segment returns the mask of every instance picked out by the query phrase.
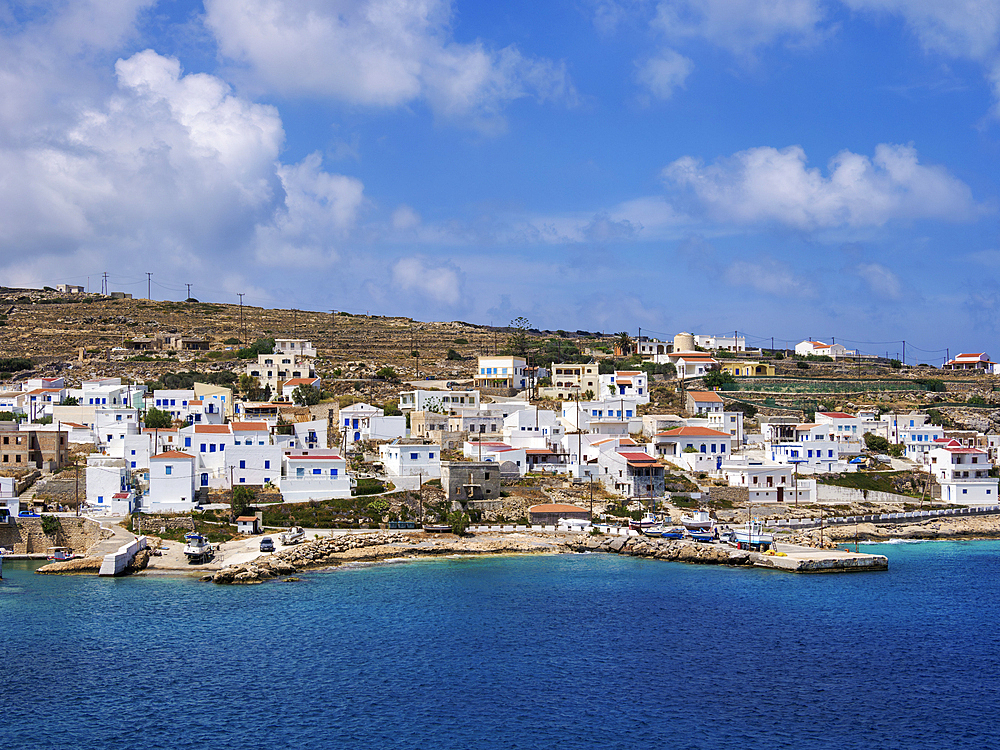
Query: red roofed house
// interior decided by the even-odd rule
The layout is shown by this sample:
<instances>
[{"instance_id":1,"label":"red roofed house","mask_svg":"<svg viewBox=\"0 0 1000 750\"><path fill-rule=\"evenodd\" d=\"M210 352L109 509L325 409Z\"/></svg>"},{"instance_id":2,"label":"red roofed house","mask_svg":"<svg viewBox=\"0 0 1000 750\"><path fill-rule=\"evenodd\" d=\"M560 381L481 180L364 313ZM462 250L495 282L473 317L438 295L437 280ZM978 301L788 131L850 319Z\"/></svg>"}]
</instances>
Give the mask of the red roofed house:
<instances>
[{"instance_id":1,"label":"red roofed house","mask_svg":"<svg viewBox=\"0 0 1000 750\"><path fill-rule=\"evenodd\" d=\"M652 441L657 455L667 457L671 462L682 466L692 471L716 471L730 455L733 437L727 433L701 426L684 426L656 434Z\"/></svg>"},{"instance_id":2,"label":"red roofed house","mask_svg":"<svg viewBox=\"0 0 1000 750\"><path fill-rule=\"evenodd\" d=\"M930 470L941 487L941 500L946 503L974 506L998 505L998 479L988 477L991 466L986 451L975 448L967 448L950 445L943 447L936 447L928 452Z\"/></svg>"},{"instance_id":3,"label":"red roofed house","mask_svg":"<svg viewBox=\"0 0 1000 750\"><path fill-rule=\"evenodd\" d=\"M676 352L667 355L668 361L676 366L676 377L680 380L702 377L719 363L707 353L701 352Z\"/></svg>"},{"instance_id":4,"label":"red roofed house","mask_svg":"<svg viewBox=\"0 0 1000 750\"><path fill-rule=\"evenodd\" d=\"M143 499L142 512L174 512L191 510L197 504L195 481L195 466L197 462L196 456L178 451L166 451L150 458L150 468L149 491Z\"/></svg>"},{"instance_id":5,"label":"red roofed house","mask_svg":"<svg viewBox=\"0 0 1000 750\"><path fill-rule=\"evenodd\" d=\"M833 358L843 357L856 352L849 352L844 346L835 343L829 344L817 341L807 340L797 344L795 348L795 354L802 356L814 355L817 356L829 356Z\"/></svg>"},{"instance_id":6,"label":"red roofed house","mask_svg":"<svg viewBox=\"0 0 1000 750\"><path fill-rule=\"evenodd\" d=\"M599 454L597 459L598 469L597 477L608 491L630 498L643 498L662 497L664 492L664 466L653 457L636 449L621 449L604 451Z\"/></svg>"},{"instance_id":7,"label":"red roofed house","mask_svg":"<svg viewBox=\"0 0 1000 750\"><path fill-rule=\"evenodd\" d=\"M944 365L944 369L961 370L974 370L978 369L987 370L992 370L992 366L988 354L982 352L980 353L960 353L954 358L950 360Z\"/></svg>"},{"instance_id":8,"label":"red roofed house","mask_svg":"<svg viewBox=\"0 0 1000 750\"><path fill-rule=\"evenodd\" d=\"M282 383L280 392L281 396L290 401L296 388L301 386L305 388L312 388L317 391L321 391L321 379L318 377L312 377L292 378Z\"/></svg>"},{"instance_id":9,"label":"red roofed house","mask_svg":"<svg viewBox=\"0 0 1000 750\"><path fill-rule=\"evenodd\" d=\"M722 412L724 409L724 404L722 399L717 393L710 391L688 391L686 395L686 409L689 414L694 415L709 413Z\"/></svg>"}]
</instances>

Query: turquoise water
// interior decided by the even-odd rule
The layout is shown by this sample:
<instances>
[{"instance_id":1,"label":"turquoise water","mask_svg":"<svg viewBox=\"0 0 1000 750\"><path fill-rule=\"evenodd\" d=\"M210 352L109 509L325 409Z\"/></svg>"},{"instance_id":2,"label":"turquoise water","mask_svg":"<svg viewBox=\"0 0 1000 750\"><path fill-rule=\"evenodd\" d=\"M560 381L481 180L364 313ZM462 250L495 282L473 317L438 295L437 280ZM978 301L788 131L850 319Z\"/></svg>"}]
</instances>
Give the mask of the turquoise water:
<instances>
[{"instance_id":1,"label":"turquoise water","mask_svg":"<svg viewBox=\"0 0 1000 750\"><path fill-rule=\"evenodd\" d=\"M5 657L0 680L0 747L7 748L426 748L656 747L679 748L979 748L1000 746L994 712L997 705L999 543L978 541L866 546L891 558L888 573L798 576L767 571L702 567L604 555L572 555L439 560L308 573L301 582L225 588L184 578L142 577L115 579L33 576L34 564L6 562L0 589L0 639Z\"/></svg>"}]
</instances>

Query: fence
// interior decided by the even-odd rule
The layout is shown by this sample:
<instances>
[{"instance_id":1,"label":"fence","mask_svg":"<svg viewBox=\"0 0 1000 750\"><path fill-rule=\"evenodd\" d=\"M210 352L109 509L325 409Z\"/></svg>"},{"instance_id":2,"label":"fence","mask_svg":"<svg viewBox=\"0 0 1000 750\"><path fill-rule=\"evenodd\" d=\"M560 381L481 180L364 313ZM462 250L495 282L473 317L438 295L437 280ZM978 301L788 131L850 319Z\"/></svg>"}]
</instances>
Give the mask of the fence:
<instances>
[{"instance_id":1,"label":"fence","mask_svg":"<svg viewBox=\"0 0 1000 750\"><path fill-rule=\"evenodd\" d=\"M786 528L799 529L822 525L840 525L860 523L882 523L894 521L907 521L917 519L922 519L1000 514L1000 505L956 508L894 513L874 514L842 517L795 519L779 519L767 524L776 528Z\"/></svg>"}]
</instances>

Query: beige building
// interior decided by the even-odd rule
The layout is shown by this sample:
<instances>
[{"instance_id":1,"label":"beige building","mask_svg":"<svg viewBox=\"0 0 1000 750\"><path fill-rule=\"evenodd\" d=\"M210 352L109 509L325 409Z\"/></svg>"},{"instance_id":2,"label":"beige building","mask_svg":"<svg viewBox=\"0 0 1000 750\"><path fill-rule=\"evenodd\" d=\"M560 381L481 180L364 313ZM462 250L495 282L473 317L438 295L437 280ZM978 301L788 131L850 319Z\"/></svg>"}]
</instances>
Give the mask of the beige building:
<instances>
[{"instance_id":1,"label":"beige building","mask_svg":"<svg viewBox=\"0 0 1000 750\"><path fill-rule=\"evenodd\" d=\"M579 398L587 400L586 394L588 390L593 392L596 397L600 392L599 368L597 363L579 364L559 364L553 363L551 370L551 377L552 385L539 389L539 396L543 398L553 398L559 400L573 400Z\"/></svg>"}]
</instances>

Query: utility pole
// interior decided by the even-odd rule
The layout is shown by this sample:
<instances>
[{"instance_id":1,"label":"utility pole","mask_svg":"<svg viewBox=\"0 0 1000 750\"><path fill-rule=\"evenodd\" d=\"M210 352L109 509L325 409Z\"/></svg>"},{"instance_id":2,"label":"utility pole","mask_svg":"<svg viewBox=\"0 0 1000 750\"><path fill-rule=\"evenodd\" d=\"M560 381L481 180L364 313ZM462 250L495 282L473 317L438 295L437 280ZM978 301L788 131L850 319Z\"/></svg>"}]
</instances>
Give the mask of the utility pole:
<instances>
[{"instance_id":1,"label":"utility pole","mask_svg":"<svg viewBox=\"0 0 1000 750\"><path fill-rule=\"evenodd\" d=\"M147 300L151 300L151 272L147 272Z\"/></svg>"},{"instance_id":2,"label":"utility pole","mask_svg":"<svg viewBox=\"0 0 1000 750\"><path fill-rule=\"evenodd\" d=\"M187 299L191 299L191 288L192 284L188 283L186 284L187 290Z\"/></svg>"},{"instance_id":3,"label":"utility pole","mask_svg":"<svg viewBox=\"0 0 1000 750\"><path fill-rule=\"evenodd\" d=\"M333 349L335 341L336 310L331 310L331 338L330 342L331 348L331 359L333 356Z\"/></svg>"},{"instance_id":4,"label":"utility pole","mask_svg":"<svg viewBox=\"0 0 1000 750\"><path fill-rule=\"evenodd\" d=\"M905 367L906 362L905 351L905 340L903 340L902 343L902 363Z\"/></svg>"},{"instance_id":5,"label":"utility pole","mask_svg":"<svg viewBox=\"0 0 1000 750\"><path fill-rule=\"evenodd\" d=\"M245 293L236 293L240 300L240 326L241 330L242 342L245 347L246 344L246 340L244 323L243 316L243 298L245 295Z\"/></svg>"},{"instance_id":6,"label":"utility pole","mask_svg":"<svg viewBox=\"0 0 1000 750\"><path fill-rule=\"evenodd\" d=\"M103 275L102 286L102 294L106 296L108 293L108 273L104 271Z\"/></svg>"}]
</instances>

